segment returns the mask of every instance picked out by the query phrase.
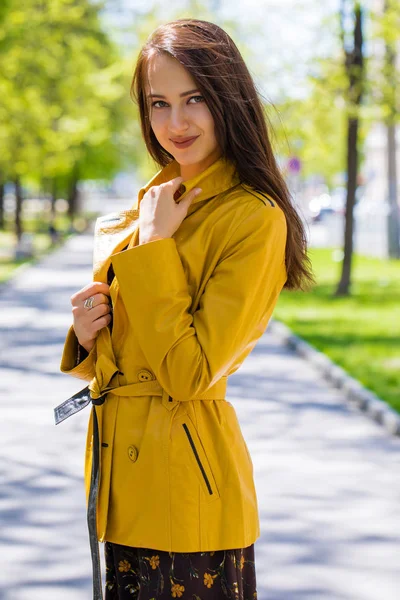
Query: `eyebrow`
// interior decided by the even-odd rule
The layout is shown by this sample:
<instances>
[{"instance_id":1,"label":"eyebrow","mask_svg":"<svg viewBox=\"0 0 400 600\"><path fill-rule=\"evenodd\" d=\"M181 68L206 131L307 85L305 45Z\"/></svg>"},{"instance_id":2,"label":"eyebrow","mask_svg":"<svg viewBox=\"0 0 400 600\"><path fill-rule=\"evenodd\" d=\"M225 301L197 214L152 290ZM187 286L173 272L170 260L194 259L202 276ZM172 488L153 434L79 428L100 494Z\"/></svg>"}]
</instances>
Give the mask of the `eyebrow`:
<instances>
[{"instance_id":1,"label":"eyebrow","mask_svg":"<svg viewBox=\"0 0 400 600\"><path fill-rule=\"evenodd\" d=\"M195 89L185 92L180 94L180 97L184 97L191 94L195 92L199 92L201 90ZM148 94L148 98L158 97L161 98L166 98L166 96L160 94L154 93L152 94Z\"/></svg>"}]
</instances>

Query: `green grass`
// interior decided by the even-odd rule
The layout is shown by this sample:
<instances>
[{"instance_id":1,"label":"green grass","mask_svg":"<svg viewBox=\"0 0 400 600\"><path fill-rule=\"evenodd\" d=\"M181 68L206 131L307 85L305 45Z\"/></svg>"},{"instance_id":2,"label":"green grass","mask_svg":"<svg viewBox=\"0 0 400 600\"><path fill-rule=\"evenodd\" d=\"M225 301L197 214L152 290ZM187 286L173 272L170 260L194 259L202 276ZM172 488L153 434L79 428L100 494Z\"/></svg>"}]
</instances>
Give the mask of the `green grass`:
<instances>
[{"instance_id":1,"label":"green grass","mask_svg":"<svg viewBox=\"0 0 400 600\"><path fill-rule=\"evenodd\" d=\"M318 285L310 292L292 292L284 290L281 294L273 316L288 325L295 333L326 354L350 374L388 403L400 413L400 261L368 258L355 255L353 261L351 298L334 298L333 294L340 276L340 263L333 260L334 251L325 249L311 249L309 253Z\"/></svg>"}]
</instances>

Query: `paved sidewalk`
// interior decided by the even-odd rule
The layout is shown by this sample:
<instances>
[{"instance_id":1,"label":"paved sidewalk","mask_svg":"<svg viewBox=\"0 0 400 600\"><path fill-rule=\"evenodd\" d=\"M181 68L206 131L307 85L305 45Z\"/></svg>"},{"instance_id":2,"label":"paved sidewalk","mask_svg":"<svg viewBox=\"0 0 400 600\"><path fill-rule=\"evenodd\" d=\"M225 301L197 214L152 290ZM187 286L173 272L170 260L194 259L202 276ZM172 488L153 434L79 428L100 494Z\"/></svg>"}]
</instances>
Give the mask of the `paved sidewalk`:
<instances>
[{"instance_id":1,"label":"paved sidewalk","mask_svg":"<svg viewBox=\"0 0 400 600\"><path fill-rule=\"evenodd\" d=\"M302 359L288 350L269 331L261 339L242 368L229 379L228 399L234 405L253 459L261 522L261 538L255 543L259 600L398 600L400 596L400 440L388 435L383 428L348 406L338 391L332 388ZM83 483L83 455L89 407L55 428L52 408L82 387L85 383L59 373L59 363L66 332L71 322L70 295L91 281L92 235L83 235L72 239L41 263L25 270L0 293L1 418L0 473L0 599L5 600L89 600L91 596L91 567L87 532Z\"/></svg>"}]
</instances>

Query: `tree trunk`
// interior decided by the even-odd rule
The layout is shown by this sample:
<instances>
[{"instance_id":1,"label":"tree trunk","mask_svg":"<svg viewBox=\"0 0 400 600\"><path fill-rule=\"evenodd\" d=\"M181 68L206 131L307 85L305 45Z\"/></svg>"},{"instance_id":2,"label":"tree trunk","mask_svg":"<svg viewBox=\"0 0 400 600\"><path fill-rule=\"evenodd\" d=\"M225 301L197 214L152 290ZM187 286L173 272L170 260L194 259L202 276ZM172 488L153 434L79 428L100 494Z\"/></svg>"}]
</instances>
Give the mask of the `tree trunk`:
<instances>
[{"instance_id":1,"label":"tree trunk","mask_svg":"<svg viewBox=\"0 0 400 600\"><path fill-rule=\"evenodd\" d=\"M361 6L358 2L354 2L354 15L353 48L349 52L345 39L345 0L342 1L342 38L345 55L345 65L349 83L348 92L348 109L349 113L348 120L347 149L347 190L344 239L344 254L341 277L334 296L345 296L350 295L351 285L351 273L353 249L354 214L354 209L357 185L359 156L358 149L358 133L359 125L358 110L362 101L364 78L363 65L364 67L363 52L362 11Z\"/></svg>"},{"instance_id":2,"label":"tree trunk","mask_svg":"<svg viewBox=\"0 0 400 600\"><path fill-rule=\"evenodd\" d=\"M395 123L388 126L387 131L388 168L388 202L390 211L388 215L388 253L389 257L399 259L400 257L400 231L399 222L400 220L399 207L397 199L397 178L396 155Z\"/></svg>"},{"instance_id":3,"label":"tree trunk","mask_svg":"<svg viewBox=\"0 0 400 600\"><path fill-rule=\"evenodd\" d=\"M22 200L23 202L21 185L19 176L16 176L14 181L15 187L16 206L15 217L15 232L17 239L18 244L21 239L23 231L22 228L21 211L22 213Z\"/></svg>"},{"instance_id":4,"label":"tree trunk","mask_svg":"<svg viewBox=\"0 0 400 600\"><path fill-rule=\"evenodd\" d=\"M387 83L390 90L388 100L390 113L386 121L387 129L387 153L388 161L387 165L388 185L388 200L389 210L387 223L388 245L388 256L392 258L400 259L400 220L399 207L397 199L398 191L397 176L396 153L396 125L395 127L397 113L396 108L396 97L397 93L396 86L396 53L394 44L386 42L385 52ZM390 8L389 4L389 0L386 0L385 7L386 12Z\"/></svg>"},{"instance_id":5,"label":"tree trunk","mask_svg":"<svg viewBox=\"0 0 400 600\"><path fill-rule=\"evenodd\" d=\"M5 229L5 216L4 205L5 187L4 183L1 183L0 186L0 229L3 230Z\"/></svg>"},{"instance_id":6,"label":"tree trunk","mask_svg":"<svg viewBox=\"0 0 400 600\"><path fill-rule=\"evenodd\" d=\"M73 220L76 215L77 209L77 201L79 174L79 169L77 164L75 164L71 174L71 179L68 197L68 213L70 221L72 227Z\"/></svg>"},{"instance_id":7,"label":"tree trunk","mask_svg":"<svg viewBox=\"0 0 400 600\"><path fill-rule=\"evenodd\" d=\"M354 217L354 210L358 168L358 150L357 146L358 134L358 118L353 119L349 118L348 123L347 148L347 172L348 173L345 222L344 243L344 254L341 278L335 294L337 296L349 295L351 287L351 271L353 251Z\"/></svg>"},{"instance_id":8,"label":"tree trunk","mask_svg":"<svg viewBox=\"0 0 400 600\"><path fill-rule=\"evenodd\" d=\"M52 181L51 188L51 222L54 222L56 210L55 212L55 204L57 197L57 181L55 177L54 177Z\"/></svg>"}]
</instances>

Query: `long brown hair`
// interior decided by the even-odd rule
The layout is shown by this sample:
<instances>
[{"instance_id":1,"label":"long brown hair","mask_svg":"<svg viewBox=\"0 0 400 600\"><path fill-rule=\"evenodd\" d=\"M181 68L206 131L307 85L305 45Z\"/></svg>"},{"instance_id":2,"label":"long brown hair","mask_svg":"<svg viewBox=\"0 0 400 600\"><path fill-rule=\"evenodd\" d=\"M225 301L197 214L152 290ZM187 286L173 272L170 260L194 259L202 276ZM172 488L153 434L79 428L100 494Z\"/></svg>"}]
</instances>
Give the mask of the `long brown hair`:
<instances>
[{"instance_id":1,"label":"long brown hair","mask_svg":"<svg viewBox=\"0 0 400 600\"><path fill-rule=\"evenodd\" d=\"M138 105L143 137L150 155L162 167L171 162L173 156L160 145L151 128L148 103L146 99L145 88L149 60L155 55L166 54L176 59L194 78L214 119L216 137L224 156L235 163L241 182L270 195L284 211L287 223L286 263L287 279L284 287L288 289L307 289L314 281L310 261L307 255L307 241L303 224L292 202L289 191L276 162L272 149L262 103L253 80L237 47L228 34L216 24L198 19L183 18L161 25L154 30L139 53L131 86L131 96Z\"/></svg>"}]
</instances>

